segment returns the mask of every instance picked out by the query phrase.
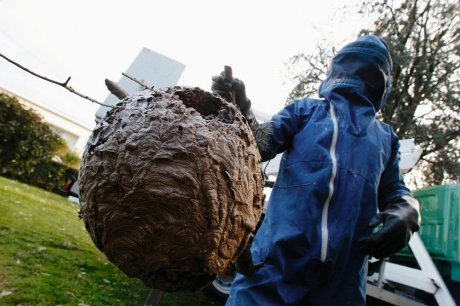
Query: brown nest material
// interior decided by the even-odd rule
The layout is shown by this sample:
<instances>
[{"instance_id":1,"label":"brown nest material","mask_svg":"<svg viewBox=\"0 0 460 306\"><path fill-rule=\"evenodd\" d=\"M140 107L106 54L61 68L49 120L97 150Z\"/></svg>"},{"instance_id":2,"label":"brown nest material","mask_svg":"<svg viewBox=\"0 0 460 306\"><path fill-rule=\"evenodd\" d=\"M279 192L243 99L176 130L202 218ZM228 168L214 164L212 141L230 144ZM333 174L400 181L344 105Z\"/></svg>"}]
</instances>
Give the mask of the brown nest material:
<instances>
[{"instance_id":1,"label":"brown nest material","mask_svg":"<svg viewBox=\"0 0 460 306\"><path fill-rule=\"evenodd\" d=\"M163 90L146 90L126 98L98 124L89 140L83 159L79 176L81 204L81 216L94 243L117 267L129 276L139 278L149 287L167 290L193 290L201 288L207 284L218 274L223 273L243 250L256 226L263 206L263 177L260 167L260 157L250 128L238 109L221 98L197 88L176 87Z\"/></svg>"}]
</instances>

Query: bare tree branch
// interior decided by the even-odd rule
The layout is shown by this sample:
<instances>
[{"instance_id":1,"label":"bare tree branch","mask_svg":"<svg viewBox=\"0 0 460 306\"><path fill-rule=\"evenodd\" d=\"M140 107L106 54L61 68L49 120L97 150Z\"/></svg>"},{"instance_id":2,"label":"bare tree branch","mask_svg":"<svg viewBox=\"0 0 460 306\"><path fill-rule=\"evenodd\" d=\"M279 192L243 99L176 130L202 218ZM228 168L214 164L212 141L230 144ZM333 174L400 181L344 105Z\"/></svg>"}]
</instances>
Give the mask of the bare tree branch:
<instances>
[{"instance_id":1,"label":"bare tree branch","mask_svg":"<svg viewBox=\"0 0 460 306\"><path fill-rule=\"evenodd\" d=\"M386 1L383 1L383 5L389 10L391 17L391 19L394 25L395 25L394 27L397 36L400 36L400 32L397 25L398 25L398 23L396 19L396 14L393 9L391 5L388 4L388 1L384 0Z\"/></svg>"},{"instance_id":2,"label":"bare tree branch","mask_svg":"<svg viewBox=\"0 0 460 306\"><path fill-rule=\"evenodd\" d=\"M23 70L39 78L57 85L61 86L65 88L69 91L85 99L97 104L108 107L112 108L116 108L118 107L102 103L94 99L93 99L86 95L82 94L74 89L72 87L68 85L69 80L70 82L71 77L67 77L69 78L64 82L60 82L53 80L34 72L27 68L12 60L4 55L0 53L0 57L1 57Z\"/></svg>"},{"instance_id":3,"label":"bare tree branch","mask_svg":"<svg viewBox=\"0 0 460 306\"><path fill-rule=\"evenodd\" d=\"M123 73L121 74L131 80L140 85L146 89L148 89L152 90L154 87L155 86L150 87L141 81L135 78L130 76L125 73Z\"/></svg>"}]
</instances>

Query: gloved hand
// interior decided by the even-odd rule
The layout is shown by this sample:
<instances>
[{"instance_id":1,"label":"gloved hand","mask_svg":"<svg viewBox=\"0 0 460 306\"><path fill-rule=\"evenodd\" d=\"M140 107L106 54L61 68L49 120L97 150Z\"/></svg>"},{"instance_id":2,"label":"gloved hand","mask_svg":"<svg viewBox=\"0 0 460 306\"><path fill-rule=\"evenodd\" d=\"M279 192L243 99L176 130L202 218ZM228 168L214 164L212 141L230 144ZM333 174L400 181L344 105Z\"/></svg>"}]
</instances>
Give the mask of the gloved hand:
<instances>
[{"instance_id":1,"label":"gloved hand","mask_svg":"<svg viewBox=\"0 0 460 306\"><path fill-rule=\"evenodd\" d=\"M420 223L419 204L417 200L408 196L403 196L397 201L387 206L386 210L377 214L371 221L369 226L376 227L383 222L383 227L378 231L371 235L360 239L359 243L362 250L367 254L379 259L387 257L398 251L407 245L413 233L419 230Z\"/></svg>"},{"instance_id":2,"label":"gloved hand","mask_svg":"<svg viewBox=\"0 0 460 306\"><path fill-rule=\"evenodd\" d=\"M232 83L233 79L229 79L224 76L224 71L223 73L222 71L220 75L216 75L212 77L212 81L211 90L213 94L217 94L221 96L227 100L228 102L232 102L233 95L232 90L233 90L232 85Z\"/></svg>"},{"instance_id":3,"label":"gloved hand","mask_svg":"<svg viewBox=\"0 0 460 306\"><path fill-rule=\"evenodd\" d=\"M234 102L238 107L251 126L257 123L256 119L251 109L251 101L247 98L245 88L244 82L236 78L226 76L224 72L219 75L213 76L212 79L211 91L215 94L218 94L224 98L229 102Z\"/></svg>"},{"instance_id":4,"label":"gloved hand","mask_svg":"<svg viewBox=\"0 0 460 306\"><path fill-rule=\"evenodd\" d=\"M250 244L249 244L235 262L235 267L237 272L248 277L252 276L258 270L263 266L263 262L255 264L256 265L253 264L252 255L250 248Z\"/></svg>"}]
</instances>

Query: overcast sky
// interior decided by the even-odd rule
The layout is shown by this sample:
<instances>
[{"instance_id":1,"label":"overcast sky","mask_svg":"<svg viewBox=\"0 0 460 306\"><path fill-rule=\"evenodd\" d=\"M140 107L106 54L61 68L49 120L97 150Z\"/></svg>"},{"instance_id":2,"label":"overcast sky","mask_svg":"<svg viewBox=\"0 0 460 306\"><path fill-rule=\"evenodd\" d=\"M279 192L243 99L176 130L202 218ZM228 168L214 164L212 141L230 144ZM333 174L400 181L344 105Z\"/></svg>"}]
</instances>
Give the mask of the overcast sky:
<instances>
[{"instance_id":1,"label":"overcast sky","mask_svg":"<svg viewBox=\"0 0 460 306\"><path fill-rule=\"evenodd\" d=\"M70 86L102 102L108 93L104 83L105 77L118 81L142 48L146 47L187 65L178 85L197 86L209 91L211 76L220 72L225 64L232 66L235 76L243 80L255 108L270 114L274 113L281 108L290 89L285 65L291 56L301 52L314 52L316 44L325 38L335 42L336 48L353 39L369 21L355 14L344 14L340 8L360 1L335 1L331 0L311 1L300 0L270 1L235 0L231 1L153 0L108 1L72 0L0 0L0 52L36 72L63 82L71 75ZM0 85L25 97L42 103L89 126L94 126L94 114L99 106L76 96L60 87L35 78L0 58Z\"/></svg>"}]
</instances>

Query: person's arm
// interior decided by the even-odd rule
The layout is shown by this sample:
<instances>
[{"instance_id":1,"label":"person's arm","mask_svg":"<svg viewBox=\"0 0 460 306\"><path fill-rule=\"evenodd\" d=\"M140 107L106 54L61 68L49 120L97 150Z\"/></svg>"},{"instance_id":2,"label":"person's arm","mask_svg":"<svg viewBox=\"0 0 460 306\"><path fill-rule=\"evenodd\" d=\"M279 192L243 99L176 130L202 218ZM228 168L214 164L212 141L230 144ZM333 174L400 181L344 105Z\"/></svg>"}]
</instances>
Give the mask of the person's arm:
<instances>
[{"instance_id":1,"label":"person's arm","mask_svg":"<svg viewBox=\"0 0 460 306\"><path fill-rule=\"evenodd\" d=\"M254 135L263 161L267 161L287 149L296 133L308 115L304 108L306 104L296 103L295 101L284 108L269 121L264 123L258 123L251 109L251 103L246 94L244 82L234 77L231 81L225 80L222 74L212 78L212 85L211 89L213 93L220 95L229 101L235 100L236 104L249 123Z\"/></svg>"},{"instance_id":2,"label":"person's arm","mask_svg":"<svg viewBox=\"0 0 460 306\"><path fill-rule=\"evenodd\" d=\"M369 236L365 237L360 240L360 246L364 252L377 258L385 258L395 253L407 245L413 233L418 231L421 222L419 210L419 204L417 200L413 198L409 190L406 186L400 173L398 156L399 146L399 142L395 134L392 132L392 150L390 159L381 177L378 191L379 195L379 208L380 212L372 219L369 225L373 227L383 224L380 230Z\"/></svg>"}]
</instances>

